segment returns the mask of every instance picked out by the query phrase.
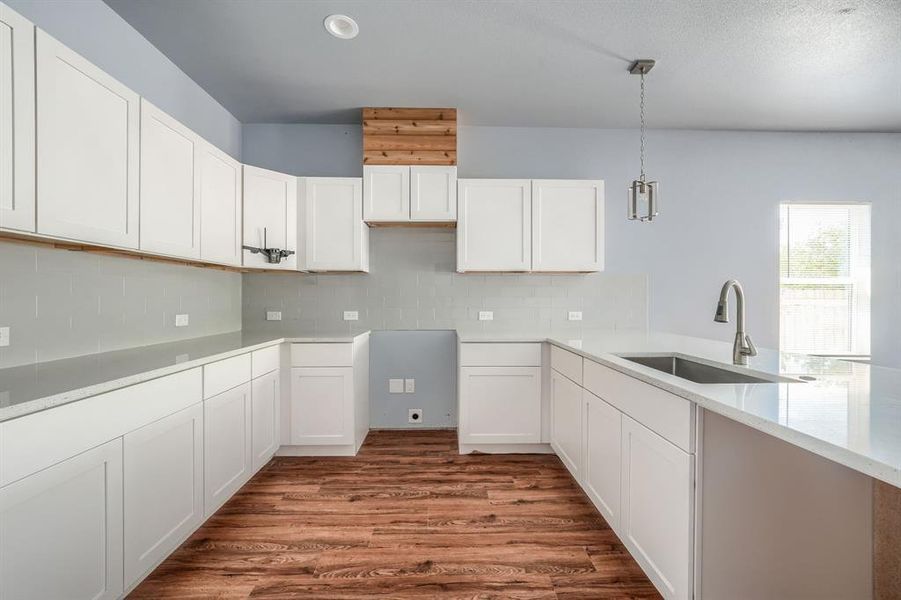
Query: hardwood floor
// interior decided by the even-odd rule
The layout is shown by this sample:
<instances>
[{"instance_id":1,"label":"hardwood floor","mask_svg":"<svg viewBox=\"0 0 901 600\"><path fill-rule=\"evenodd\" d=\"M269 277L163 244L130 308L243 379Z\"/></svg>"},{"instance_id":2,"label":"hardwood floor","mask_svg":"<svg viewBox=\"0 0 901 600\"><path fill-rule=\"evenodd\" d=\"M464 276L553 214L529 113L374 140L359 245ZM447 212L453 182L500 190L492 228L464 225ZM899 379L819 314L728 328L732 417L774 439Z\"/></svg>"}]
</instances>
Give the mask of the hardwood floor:
<instances>
[{"instance_id":1,"label":"hardwood floor","mask_svg":"<svg viewBox=\"0 0 901 600\"><path fill-rule=\"evenodd\" d=\"M275 458L129 596L133 598L317 598L333 600L367 598L480 598L555 599L660 598L655 589L554 455L458 455L454 431L373 431L356 458Z\"/></svg>"}]
</instances>

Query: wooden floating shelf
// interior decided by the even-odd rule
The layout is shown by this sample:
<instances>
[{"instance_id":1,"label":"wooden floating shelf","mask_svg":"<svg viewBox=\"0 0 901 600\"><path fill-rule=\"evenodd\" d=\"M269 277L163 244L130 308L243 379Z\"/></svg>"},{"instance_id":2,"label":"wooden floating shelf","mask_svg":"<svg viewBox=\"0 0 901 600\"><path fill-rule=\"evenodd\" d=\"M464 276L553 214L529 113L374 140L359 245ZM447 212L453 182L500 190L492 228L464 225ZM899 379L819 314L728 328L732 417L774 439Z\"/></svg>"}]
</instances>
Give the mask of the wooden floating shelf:
<instances>
[{"instance_id":1,"label":"wooden floating shelf","mask_svg":"<svg viewBox=\"0 0 901 600\"><path fill-rule=\"evenodd\" d=\"M457 164L457 111L453 108L364 108L362 112L363 128L363 165L430 165L453 166Z\"/></svg>"}]
</instances>

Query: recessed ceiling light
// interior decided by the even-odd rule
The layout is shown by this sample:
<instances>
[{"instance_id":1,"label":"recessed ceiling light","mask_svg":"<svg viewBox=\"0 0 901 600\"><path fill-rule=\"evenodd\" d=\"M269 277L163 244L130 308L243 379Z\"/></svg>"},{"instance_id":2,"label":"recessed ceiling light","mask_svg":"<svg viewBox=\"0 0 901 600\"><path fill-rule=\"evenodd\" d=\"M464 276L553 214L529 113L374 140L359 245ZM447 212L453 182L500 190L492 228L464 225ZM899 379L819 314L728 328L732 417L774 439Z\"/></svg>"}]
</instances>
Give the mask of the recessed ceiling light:
<instances>
[{"instance_id":1,"label":"recessed ceiling light","mask_svg":"<svg viewBox=\"0 0 901 600\"><path fill-rule=\"evenodd\" d=\"M356 37L359 32L359 27L355 20L348 16L339 14L334 14L327 17L324 21L324 28L333 36L340 39L351 39Z\"/></svg>"}]
</instances>

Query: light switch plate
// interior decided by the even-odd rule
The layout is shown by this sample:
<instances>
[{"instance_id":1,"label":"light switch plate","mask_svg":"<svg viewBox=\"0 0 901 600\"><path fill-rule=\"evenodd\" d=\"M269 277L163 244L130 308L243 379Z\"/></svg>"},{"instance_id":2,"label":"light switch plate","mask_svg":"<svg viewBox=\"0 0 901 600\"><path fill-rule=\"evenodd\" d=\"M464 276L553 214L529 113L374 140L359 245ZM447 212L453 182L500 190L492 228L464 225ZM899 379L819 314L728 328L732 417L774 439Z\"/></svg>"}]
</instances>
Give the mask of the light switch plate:
<instances>
[{"instance_id":1,"label":"light switch plate","mask_svg":"<svg viewBox=\"0 0 901 600\"><path fill-rule=\"evenodd\" d=\"M568 314L568 320L573 321L581 321L582 319L582 312L580 311L569 311Z\"/></svg>"},{"instance_id":2,"label":"light switch plate","mask_svg":"<svg viewBox=\"0 0 901 600\"><path fill-rule=\"evenodd\" d=\"M390 378L389 381L389 393L394 394L399 394L404 393L404 379L396 378Z\"/></svg>"},{"instance_id":3,"label":"light switch plate","mask_svg":"<svg viewBox=\"0 0 901 600\"><path fill-rule=\"evenodd\" d=\"M404 389L405 393L415 393L415 379L411 378L404 379Z\"/></svg>"},{"instance_id":4,"label":"light switch plate","mask_svg":"<svg viewBox=\"0 0 901 600\"><path fill-rule=\"evenodd\" d=\"M479 321L489 321L493 320L493 311L480 311L478 317Z\"/></svg>"},{"instance_id":5,"label":"light switch plate","mask_svg":"<svg viewBox=\"0 0 901 600\"><path fill-rule=\"evenodd\" d=\"M4 327L0 327L0 347L5 347L10 345L10 327L6 326Z\"/></svg>"},{"instance_id":6,"label":"light switch plate","mask_svg":"<svg viewBox=\"0 0 901 600\"><path fill-rule=\"evenodd\" d=\"M344 321L355 321L359 320L359 315L358 311L344 311L343 316Z\"/></svg>"},{"instance_id":7,"label":"light switch plate","mask_svg":"<svg viewBox=\"0 0 901 600\"><path fill-rule=\"evenodd\" d=\"M177 314L175 317L175 327L184 327L189 325L189 314Z\"/></svg>"},{"instance_id":8,"label":"light switch plate","mask_svg":"<svg viewBox=\"0 0 901 600\"><path fill-rule=\"evenodd\" d=\"M266 316L266 321L278 321L282 320L282 315L281 311L267 311Z\"/></svg>"}]
</instances>

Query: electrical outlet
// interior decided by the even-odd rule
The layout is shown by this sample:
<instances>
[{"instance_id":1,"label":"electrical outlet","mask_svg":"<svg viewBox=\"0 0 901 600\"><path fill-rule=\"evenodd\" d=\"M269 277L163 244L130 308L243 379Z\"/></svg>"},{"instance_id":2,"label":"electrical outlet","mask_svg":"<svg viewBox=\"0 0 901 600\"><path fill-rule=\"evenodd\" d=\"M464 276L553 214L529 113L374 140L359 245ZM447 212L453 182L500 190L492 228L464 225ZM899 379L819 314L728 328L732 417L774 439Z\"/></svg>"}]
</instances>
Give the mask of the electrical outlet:
<instances>
[{"instance_id":1,"label":"electrical outlet","mask_svg":"<svg viewBox=\"0 0 901 600\"><path fill-rule=\"evenodd\" d=\"M493 311L480 311L478 315L479 322L480 321L489 321L493 320Z\"/></svg>"},{"instance_id":2,"label":"electrical outlet","mask_svg":"<svg viewBox=\"0 0 901 600\"><path fill-rule=\"evenodd\" d=\"M266 316L266 321L278 321L282 320L282 315L281 311L267 311Z\"/></svg>"},{"instance_id":3,"label":"electrical outlet","mask_svg":"<svg viewBox=\"0 0 901 600\"><path fill-rule=\"evenodd\" d=\"M355 321L359 320L359 315L358 311L344 311L343 316L344 321Z\"/></svg>"},{"instance_id":4,"label":"electrical outlet","mask_svg":"<svg viewBox=\"0 0 901 600\"><path fill-rule=\"evenodd\" d=\"M394 394L400 394L404 392L404 379L396 378L390 378L389 381L389 393Z\"/></svg>"},{"instance_id":5,"label":"electrical outlet","mask_svg":"<svg viewBox=\"0 0 901 600\"><path fill-rule=\"evenodd\" d=\"M568 320L573 321L581 321L582 319L582 312L580 311L569 311L568 314Z\"/></svg>"},{"instance_id":6,"label":"electrical outlet","mask_svg":"<svg viewBox=\"0 0 901 600\"><path fill-rule=\"evenodd\" d=\"M189 325L189 314L177 314L175 317L175 327L185 327Z\"/></svg>"},{"instance_id":7,"label":"electrical outlet","mask_svg":"<svg viewBox=\"0 0 901 600\"><path fill-rule=\"evenodd\" d=\"M423 418L423 412L421 408L408 409L408 423L421 423Z\"/></svg>"},{"instance_id":8,"label":"electrical outlet","mask_svg":"<svg viewBox=\"0 0 901 600\"><path fill-rule=\"evenodd\" d=\"M10 327L6 326L4 327L0 327L0 347L5 347L10 345Z\"/></svg>"},{"instance_id":9,"label":"electrical outlet","mask_svg":"<svg viewBox=\"0 0 901 600\"><path fill-rule=\"evenodd\" d=\"M411 378L404 379L404 389L405 393L415 393L415 379Z\"/></svg>"}]
</instances>

